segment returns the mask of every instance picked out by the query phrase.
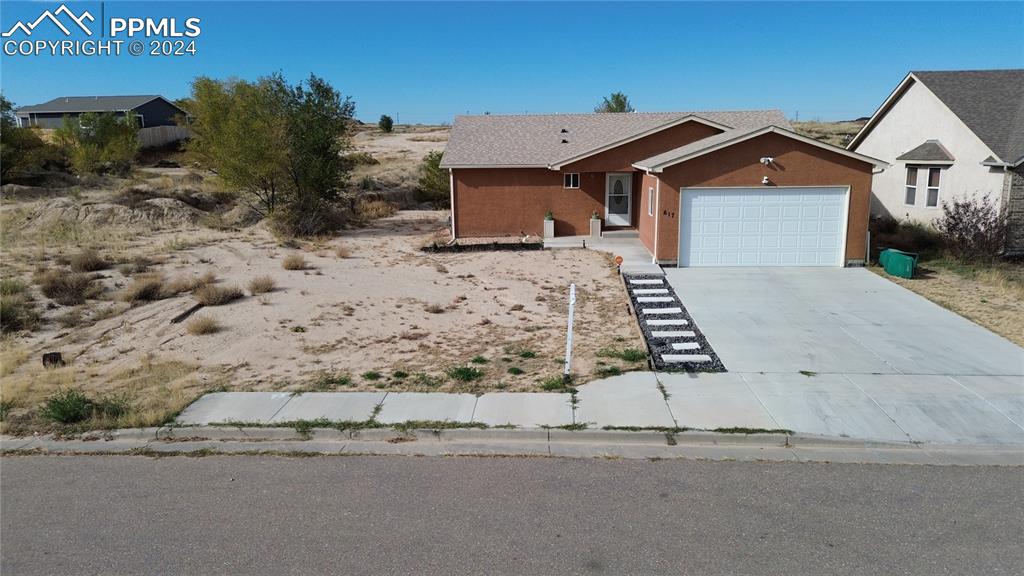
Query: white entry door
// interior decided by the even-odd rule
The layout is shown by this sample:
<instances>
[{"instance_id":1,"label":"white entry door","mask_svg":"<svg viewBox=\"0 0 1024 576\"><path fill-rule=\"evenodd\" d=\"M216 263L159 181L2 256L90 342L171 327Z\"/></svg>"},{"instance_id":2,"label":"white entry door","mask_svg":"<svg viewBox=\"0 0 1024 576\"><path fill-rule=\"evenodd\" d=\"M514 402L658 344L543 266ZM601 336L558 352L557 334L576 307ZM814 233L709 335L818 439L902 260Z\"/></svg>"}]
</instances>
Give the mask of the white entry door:
<instances>
[{"instance_id":1,"label":"white entry door","mask_svg":"<svg viewBox=\"0 0 1024 576\"><path fill-rule=\"evenodd\" d=\"M606 205L605 224L609 226L629 226L631 222L631 202L632 196L631 191L632 173L608 173L606 180Z\"/></svg>"},{"instance_id":2,"label":"white entry door","mask_svg":"<svg viewBox=\"0 0 1024 576\"><path fill-rule=\"evenodd\" d=\"M679 250L679 266L843 266L848 188L759 187L755 188L683 188L681 192Z\"/></svg>"}]
</instances>

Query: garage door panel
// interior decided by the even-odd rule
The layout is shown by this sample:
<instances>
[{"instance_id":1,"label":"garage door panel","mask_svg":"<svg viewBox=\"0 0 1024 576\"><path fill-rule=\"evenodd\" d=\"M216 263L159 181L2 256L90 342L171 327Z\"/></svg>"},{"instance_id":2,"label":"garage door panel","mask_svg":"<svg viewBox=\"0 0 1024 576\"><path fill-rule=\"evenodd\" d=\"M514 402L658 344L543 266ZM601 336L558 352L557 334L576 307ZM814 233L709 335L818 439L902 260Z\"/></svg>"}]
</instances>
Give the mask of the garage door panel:
<instances>
[{"instance_id":1,"label":"garage door panel","mask_svg":"<svg viewBox=\"0 0 1024 576\"><path fill-rule=\"evenodd\" d=\"M838 266L840 260L846 203L846 188L750 188L746 189L717 189L683 190L680 223L680 266Z\"/></svg>"}]
</instances>

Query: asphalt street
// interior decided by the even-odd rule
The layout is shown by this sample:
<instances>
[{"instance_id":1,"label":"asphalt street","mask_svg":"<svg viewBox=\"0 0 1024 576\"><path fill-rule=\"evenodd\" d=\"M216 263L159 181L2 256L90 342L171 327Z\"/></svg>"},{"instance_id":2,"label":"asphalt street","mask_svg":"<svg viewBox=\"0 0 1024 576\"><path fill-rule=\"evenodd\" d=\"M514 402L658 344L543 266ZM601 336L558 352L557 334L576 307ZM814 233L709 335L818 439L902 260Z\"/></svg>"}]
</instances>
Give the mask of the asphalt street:
<instances>
[{"instance_id":1,"label":"asphalt street","mask_svg":"<svg viewBox=\"0 0 1024 576\"><path fill-rule=\"evenodd\" d=\"M1018 574L1024 572L1024 475L1021 468L535 458L421 457L315 457L223 456L154 458L137 456L8 456L0 462L0 569L4 576L31 574L581 574Z\"/></svg>"}]
</instances>

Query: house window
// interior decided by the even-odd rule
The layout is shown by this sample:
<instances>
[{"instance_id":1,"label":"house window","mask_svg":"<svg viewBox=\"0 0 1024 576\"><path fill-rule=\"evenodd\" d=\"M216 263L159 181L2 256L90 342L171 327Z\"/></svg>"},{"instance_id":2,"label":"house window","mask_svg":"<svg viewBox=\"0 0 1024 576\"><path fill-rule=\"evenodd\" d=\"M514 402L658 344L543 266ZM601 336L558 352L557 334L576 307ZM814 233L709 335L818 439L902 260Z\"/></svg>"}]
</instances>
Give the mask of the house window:
<instances>
[{"instance_id":1,"label":"house window","mask_svg":"<svg viewBox=\"0 0 1024 576\"><path fill-rule=\"evenodd\" d=\"M569 189L576 189L580 187L579 173L564 173L564 188Z\"/></svg>"},{"instance_id":2,"label":"house window","mask_svg":"<svg viewBox=\"0 0 1024 576\"><path fill-rule=\"evenodd\" d=\"M648 216L653 216L654 212L654 187L649 187L648 194L648 199L647 208Z\"/></svg>"},{"instance_id":3,"label":"house window","mask_svg":"<svg viewBox=\"0 0 1024 576\"><path fill-rule=\"evenodd\" d=\"M929 168L926 201L926 207L937 207L939 202L939 188L941 169L939 168Z\"/></svg>"},{"instance_id":4,"label":"house window","mask_svg":"<svg viewBox=\"0 0 1024 576\"><path fill-rule=\"evenodd\" d=\"M916 204L916 196L918 173L918 169L915 167L908 167L907 170L905 194L905 204L912 206Z\"/></svg>"}]
</instances>

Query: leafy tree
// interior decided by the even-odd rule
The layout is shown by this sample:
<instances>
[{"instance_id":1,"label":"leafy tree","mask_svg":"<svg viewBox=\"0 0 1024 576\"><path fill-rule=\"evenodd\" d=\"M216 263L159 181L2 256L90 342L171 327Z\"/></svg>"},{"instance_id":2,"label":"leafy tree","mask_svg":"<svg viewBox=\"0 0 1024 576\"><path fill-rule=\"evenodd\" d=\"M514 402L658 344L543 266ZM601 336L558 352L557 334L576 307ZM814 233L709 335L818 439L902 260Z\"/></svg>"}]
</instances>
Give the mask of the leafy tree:
<instances>
[{"instance_id":1,"label":"leafy tree","mask_svg":"<svg viewBox=\"0 0 1024 576\"><path fill-rule=\"evenodd\" d=\"M0 94L0 181L6 182L14 175L34 171L39 169L49 162L56 159L58 155L54 147L46 143L39 135L36 129L18 126L13 103Z\"/></svg>"},{"instance_id":2,"label":"leafy tree","mask_svg":"<svg viewBox=\"0 0 1024 576\"><path fill-rule=\"evenodd\" d=\"M431 151L424 158L420 168L420 173L416 195L418 201L431 203L438 207L447 207L450 202L449 178L447 172L439 166L443 154L439 151Z\"/></svg>"},{"instance_id":3,"label":"leafy tree","mask_svg":"<svg viewBox=\"0 0 1024 576\"><path fill-rule=\"evenodd\" d=\"M276 230L286 235L319 233L329 227L335 201L346 181L350 167L341 154L350 147L348 133L355 106L349 97L344 97L326 81L312 74L306 82L291 86L279 73L250 82L238 80L219 81L201 76L193 82L190 108L192 137L186 147L197 159L215 169L225 182L243 192L251 207L263 216L271 217Z\"/></svg>"},{"instance_id":4,"label":"leafy tree","mask_svg":"<svg viewBox=\"0 0 1024 576\"><path fill-rule=\"evenodd\" d=\"M84 113L75 118L65 116L61 128L56 130L55 137L61 147L70 157L72 168L78 175L108 173L124 175L130 172L132 163L139 149L137 134L138 128L138 119L132 115L119 117L109 111L101 113Z\"/></svg>"},{"instance_id":5,"label":"leafy tree","mask_svg":"<svg viewBox=\"0 0 1024 576\"><path fill-rule=\"evenodd\" d=\"M602 102L595 108L595 112L604 113L629 113L635 111L627 96L621 92L613 92L609 97L604 97Z\"/></svg>"},{"instance_id":6,"label":"leafy tree","mask_svg":"<svg viewBox=\"0 0 1024 576\"><path fill-rule=\"evenodd\" d=\"M391 133L393 130L393 120L390 116L386 115L381 115L378 123L378 127L385 133Z\"/></svg>"}]
</instances>

